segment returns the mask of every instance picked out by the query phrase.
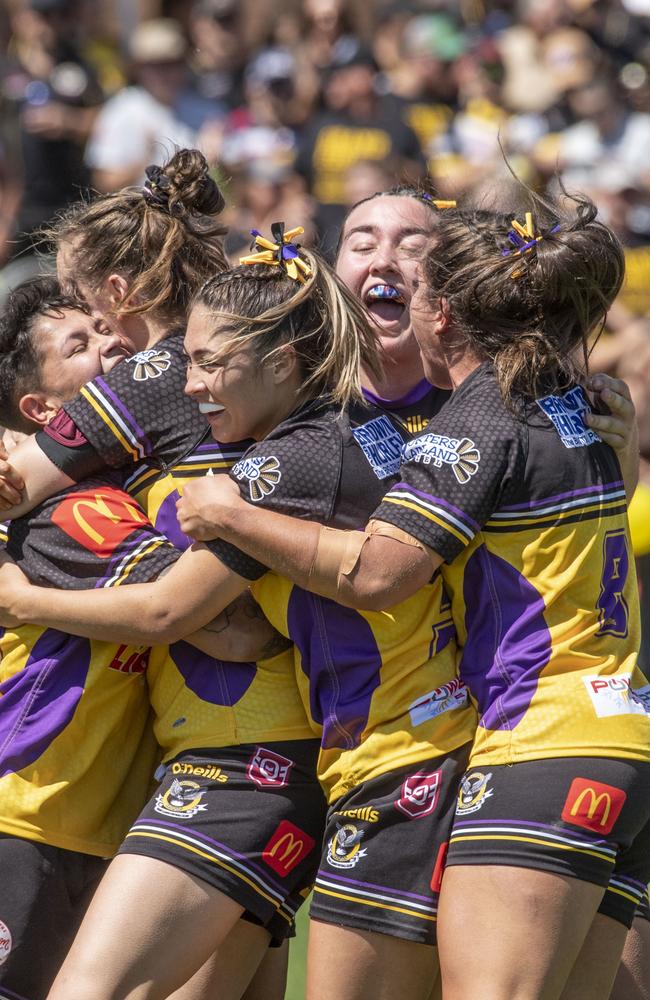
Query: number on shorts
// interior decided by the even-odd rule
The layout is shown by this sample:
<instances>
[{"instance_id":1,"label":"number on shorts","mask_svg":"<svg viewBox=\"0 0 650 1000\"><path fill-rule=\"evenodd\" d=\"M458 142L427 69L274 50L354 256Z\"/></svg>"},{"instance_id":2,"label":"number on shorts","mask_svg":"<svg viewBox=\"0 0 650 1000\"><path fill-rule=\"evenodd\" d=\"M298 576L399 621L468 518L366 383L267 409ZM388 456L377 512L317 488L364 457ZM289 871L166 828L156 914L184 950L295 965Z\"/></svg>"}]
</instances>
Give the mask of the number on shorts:
<instances>
[{"instance_id":1,"label":"number on shorts","mask_svg":"<svg viewBox=\"0 0 650 1000\"><path fill-rule=\"evenodd\" d=\"M628 628L629 609L623 593L629 569L629 556L624 528L606 532L603 545L603 567L598 604L600 626L596 634L623 637L627 636Z\"/></svg>"}]
</instances>

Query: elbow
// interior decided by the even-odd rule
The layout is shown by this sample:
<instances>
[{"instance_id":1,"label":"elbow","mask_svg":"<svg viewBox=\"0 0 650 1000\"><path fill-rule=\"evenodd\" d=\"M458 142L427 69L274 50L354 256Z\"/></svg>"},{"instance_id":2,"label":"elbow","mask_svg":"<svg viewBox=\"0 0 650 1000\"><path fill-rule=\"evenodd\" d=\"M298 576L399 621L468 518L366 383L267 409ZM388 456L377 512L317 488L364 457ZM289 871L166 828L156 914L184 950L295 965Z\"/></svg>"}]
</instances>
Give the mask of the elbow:
<instances>
[{"instance_id":1,"label":"elbow","mask_svg":"<svg viewBox=\"0 0 650 1000\"><path fill-rule=\"evenodd\" d=\"M151 645L170 645L182 639L192 631L192 626L188 625L172 606L150 608L142 617L137 630L137 641Z\"/></svg>"},{"instance_id":2,"label":"elbow","mask_svg":"<svg viewBox=\"0 0 650 1000\"><path fill-rule=\"evenodd\" d=\"M379 574L373 574L367 579L356 579L353 585L353 593L350 600L342 601L349 606L362 611L370 611L377 612L384 611L394 606L398 601L395 595L395 578L384 578Z\"/></svg>"}]
</instances>

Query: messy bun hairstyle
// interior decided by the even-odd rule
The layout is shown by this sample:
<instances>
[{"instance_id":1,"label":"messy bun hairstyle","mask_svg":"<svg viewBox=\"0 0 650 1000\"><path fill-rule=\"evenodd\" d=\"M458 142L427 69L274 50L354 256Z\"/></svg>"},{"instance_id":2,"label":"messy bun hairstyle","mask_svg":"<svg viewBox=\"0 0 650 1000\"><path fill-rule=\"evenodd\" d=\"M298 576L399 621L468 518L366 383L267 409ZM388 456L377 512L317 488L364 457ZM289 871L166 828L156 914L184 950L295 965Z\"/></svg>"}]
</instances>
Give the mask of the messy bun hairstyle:
<instances>
[{"instance_id":1,"label":"messy bun hairstyle","mask_svg":"<svg viewBox=\"0 0 650 1000\"><path fill-rule=\"evenodd\" d=\"M148 167L145 187L129 187L114 193L75 203L58 216L45 235L59 246L65 245L74 277L96 290L111 273L122 273L130 285L127 300L120 305L120 313L156 312L170 318L182 317L194 293L208 278L225 270L227 265L221 239L226 230L217 220L225 205L220 188L210 174L207 161L198 150L180 149L161 167Z\"/></svg>"}]
</instances>

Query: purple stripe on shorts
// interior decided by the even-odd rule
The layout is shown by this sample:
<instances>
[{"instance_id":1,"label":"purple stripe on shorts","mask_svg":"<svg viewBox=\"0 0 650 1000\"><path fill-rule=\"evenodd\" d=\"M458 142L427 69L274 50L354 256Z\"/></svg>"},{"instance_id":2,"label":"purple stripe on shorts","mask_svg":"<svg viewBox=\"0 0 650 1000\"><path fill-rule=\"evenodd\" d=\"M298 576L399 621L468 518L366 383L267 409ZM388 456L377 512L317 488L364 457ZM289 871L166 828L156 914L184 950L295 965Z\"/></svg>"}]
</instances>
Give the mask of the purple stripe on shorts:
<instances>
[{"instance_id":1,"label":"purple stripe on shorts","mask_svg":"<svg viewBox=\"0 0 650 1000\"><path fill-rule=\"evenodd\" d=\"M268 870L258 865L247 856L236 851L230 846L222 843L192 828L155 818L156 819L137 819L133 825L130 832L139 832L138 827L143 824L162 826L191 835L226 852L235 858L246 863L249 868L257 871L264 880L275 888L284 899L287 893L287 887L278 882Z\"/></svg>"},{"instance_id":2,"label":"purple stripe on shorts","mask_svg":"<svg viewBox=\"0 0 650 1000\"><path fill-rule=\"evenodd\" d=\"M591 838L580 832L570 831L556 825L527 821L492 819L488 821L476 820L454 820L454 829L459 827L492 826L498 825L507 826L514 826L536 828L543 830L547 830L556 833L569 833L577 839L584 839L586 843L595 846L601 844L609 847L610 843L604 839L595 837Z\"/></svg>"},{"instance_id":3,"label":"purple stripe on shorts","mask_svg":"<svg viewBox=\"0 0 650 1000\"><path fill-rule=\"evenodd\" d=\"M427 896L389 887L361 881L333 874L329 871L319 870L318 875L334 881L340 882L355 886L382 891L422 901L426 903L433 903L433 896Z\"/></svg>"}]
</instances>

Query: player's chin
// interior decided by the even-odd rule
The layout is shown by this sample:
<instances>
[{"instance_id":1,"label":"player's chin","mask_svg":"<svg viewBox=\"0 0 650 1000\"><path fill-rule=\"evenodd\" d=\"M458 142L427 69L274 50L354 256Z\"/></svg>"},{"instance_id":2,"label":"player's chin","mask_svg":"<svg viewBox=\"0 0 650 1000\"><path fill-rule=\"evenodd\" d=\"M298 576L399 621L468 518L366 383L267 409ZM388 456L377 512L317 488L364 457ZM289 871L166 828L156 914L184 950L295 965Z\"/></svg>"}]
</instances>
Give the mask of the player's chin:
<instances>
[{"instance_id":1,"label":"player's chin","mask_svg":"<svg viewBox=\"0 0 650 1000\"><path fill-rule=\"evenodd\" d=\"M125 360L130 355L125 351L102 360L102 374L107 375L119 364Z\"/></svg>"}]
</instances>

